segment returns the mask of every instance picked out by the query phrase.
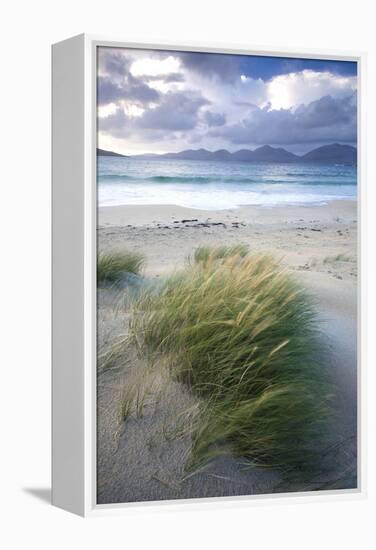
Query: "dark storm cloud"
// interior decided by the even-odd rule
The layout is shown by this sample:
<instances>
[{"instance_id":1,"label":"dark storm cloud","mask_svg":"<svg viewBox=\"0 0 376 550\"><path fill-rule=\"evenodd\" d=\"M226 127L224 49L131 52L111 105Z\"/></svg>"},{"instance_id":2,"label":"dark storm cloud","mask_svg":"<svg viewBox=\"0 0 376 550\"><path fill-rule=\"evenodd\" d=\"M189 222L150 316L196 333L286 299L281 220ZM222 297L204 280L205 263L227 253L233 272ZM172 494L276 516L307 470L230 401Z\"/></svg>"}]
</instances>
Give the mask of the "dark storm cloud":
<instances>
[{"instance_id":1,"label":"dark storm cloud","mask_svg":"<svg viewBox=\"0 0 376 550\"><path fill-rule=\"evenodd\" d=\"M226 116L222 113L217 113L209 111L204 112L204 118L208 126L212 127L219 126L223 126L226 122Z\"/></svg>"},{"instance_id":2,"label":"dark storm cloud","mask_svg":"<svg viewBox=\"0 0 376 550\"><path fill-rule=\"evenodd\" d=\"M121 100L131 100L139 104L149 103L158 101L160 94L158 91L150 87L140 79L134 77L130 74L121 82L112 80L109 76L99 76L97 80L97 85L98 105L105 105L111 103L115 103Z\"/></svg>"},{"instance_id":3,"label":"dark storm cloud","mask_svg":"<svg viewBox=\"0 0 376 550\"><path fill-rule=\"evenodd\" d=\"M178 55L184 67L189 70L199 73L204 76L211 78L215 77L221 80L229 83L234 82L240 77L241 73L240 65L241 61L240 56L227 55L223 54L217 54L186 52L179 52Z\"/></svg>"},{"instance_id":4,"label":"dark storm cloud","mask_svg":"<svg viewBox=\"0 0 376 550\"><path fill-rule=\"evenodd\" d=\"M117 138L130 139L141 137L145 141L162 141L166 139L174 138L174 132L167 132L163 129L151 129L139 128L139 119L132 117L130 117L124 113L123 109L118 108L116 112L107 117L98 119L98 129L104 134L110 135Z\"/></svg>"},{"instance_id":5,"label":"dark storm cloud","mask_svg":"<svg viewBox=\"0 0 376 550\"><path fill-rule=\"evenodd\" d=\"M108 116L104 118L98 118L98 128L99 130L117 137L124 135L124 136L129 135L131 118L126 114L122 108L118 108L115 112Z\"/></svg>"},{"instance_id":6,"label":"dark storm cloud","mask_svg":"<svg viewBox=\"0 0 376 550\"><path fill-rule=\"evenodd\" d=\"M194 129L198 121L198 112L201 107L210 103L200 95L194 92L186 91L188 92L169 92L162 96L160 103L156 108L147 110L143 116L138 118L138 127L141 128L155 129L156 128L170 130L189 130Z\"/></svg>"},{"instance_id":7,"label":"dark storm cloud","mask_svg":"<svg viewBox=\"0 0 376 550\"><path fill-rule=\"evenodd\" d=\"M98 62L100 73L97 79L97 87L98 105L105 105L111 103L115 103L122 100L130 100L140 105L159 101L160 93L145 82L142 77L135 77L130 72L130 68L132 60L121 53L121 51L110 49L100 49L99 53Z\"/></svg>"},{"instance_id":8,"label":"dark storm cloud","mask_svg":"<svg viewBox=\"0 0 376 550\"><path fill-rule=\"evenodd\" d=\"M234 144L277 144L282 145L325 141L345 141L352 142L356 140L356 94L352 94L345 97L337 98L326 96L307 105L301 105L296 110L288 109L272 110L269 106L262 108L254 107L247 117L239 123L222 128L210 130L209 135L213 137L222 137Z\"/></svg>"},{"instance_id":9,"label":"dark storm cloud","mask_svg":"<svg viewBox=\"0 0 376 550\"><path fill-rule=\"evenodd\" d=\"M168 92L160 98L160 102L158 106L147 110L139 117L130 117L125 114L123 109L119 109L113 114L103 119L99 119L99 126L100 130L115 136L126 136L132 131L142 133L144 138L148 136L148 131L170 131L174 132L192 130L195 128L199 121L199 112L202 106L209 104L209 101L196 92L190 91L184 92Z\"/></svg>"},{"instance_id":10,"label":"dark storm cloud","mask_svg":"<svg viewBox=\"0 0 376 550\"><path fill-rule=\"evenodd\" d=\"M302 127L310 128L314 128L332 126L338 124L350 124L355 121L356 111L356 97L354 93L353 95L343 98L339 98L335 99L330 96L325 96L307 105L303 105L298 107L295 112L295 116L299 121Z\"/></svg>"},{"instance_id":11,"label":"dark storm cloud","mask_svg":"<svg viewBox=\"0 0 376 550\"><path fill-rule=\"evenodd\" d=\"M124 50L109 49L105 48L100 48L98 56L98 64L101 72L114 76L123 76L127 74L129 70L132 60L123 54Z\"/></svg>"},{"instance_id":12,"label":"dark storm cloud","mask_svg":"<svg viewBox=\"0 0 376 550\"><path fill-rule=\"evenodd\" d=\"M176 73L163 74L159 75L141 75L138 77L142 80L149 81L162 81L166 83L183 82L185 81L185 76L181 73Z\"/></svg>"}]
</instances>

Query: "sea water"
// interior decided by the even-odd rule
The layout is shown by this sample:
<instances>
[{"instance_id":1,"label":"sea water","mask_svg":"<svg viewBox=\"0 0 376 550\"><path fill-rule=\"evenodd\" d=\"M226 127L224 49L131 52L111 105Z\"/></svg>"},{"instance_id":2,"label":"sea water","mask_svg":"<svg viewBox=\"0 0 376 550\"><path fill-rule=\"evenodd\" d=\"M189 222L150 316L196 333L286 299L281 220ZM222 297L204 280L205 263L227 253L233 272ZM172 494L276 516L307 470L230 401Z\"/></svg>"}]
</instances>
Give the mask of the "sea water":
<instances>
[{"instance_id":1,"label":"sea water","mask_svg":"<svg viewBox=\"0 0 376 550\"><path fill-rule=\"evenodd\" d=\"M323 204L333 200L355 199L357 190L357 172L355 166L308 163L259 163L224 161L193 161L158 159L151 160L100 156L97 162L98 206L135 205L172 205L209 210L235 208L244 205L254 205L269 206L285 204L305 204L310 203Z\"/></svg>"}]
</instances>

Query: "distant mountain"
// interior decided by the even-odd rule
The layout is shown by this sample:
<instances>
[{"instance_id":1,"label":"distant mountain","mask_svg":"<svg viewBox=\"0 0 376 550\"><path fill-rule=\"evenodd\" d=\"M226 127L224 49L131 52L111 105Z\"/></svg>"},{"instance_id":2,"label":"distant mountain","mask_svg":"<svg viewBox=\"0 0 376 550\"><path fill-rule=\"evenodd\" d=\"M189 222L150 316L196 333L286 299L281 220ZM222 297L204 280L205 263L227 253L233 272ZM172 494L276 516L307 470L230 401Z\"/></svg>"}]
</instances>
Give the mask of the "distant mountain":
<instances>
[{"instance_id":1,"label":"distant mountain","mask_svg":"<svg viewBox=\"0 0 376 550\"><path fill-rule=\"evenodd\" d=\"M161 155L160 154L160 158L174 159L189 160L198 160L202 161L213 160L231 160L231 153L226 150L220 150L212 152L202 148L197 150L185 150L178 153L169 153Z\"/></svg>"},{"instance_id":2,"label":"distant mountain","mask_svg":"<svg viewBox=\"0 0 376 550\"><path fill-rule=\"evenodd\" d=\"M341 164L356 164L357 160L357 149L354 147L349 145L331 144L314 149L301 157L301 160L305 162L317 162Z\"/></svg>"},{"instance_id":3,"label":"distant mountain","mask_svg":"<svg viewBox=\"0 0 376 550\"><path fill-rule=\"evenodd\" d=\"M224 149L219 150L215 151L212 154L212 159L215 160L222 160L220 161L227 160L232 160L232 154L228 151Z\"/></svg>"},{"instance_id":4,"label":"distant mountain","mask_svg":"<svg viewBox=\"0 0 376 550\"><path fill-rule=\"evenodd\" d=\"M222 149L212 152L202 148L195 150L191 149L182 151L177 153L169 153L158 155L146 154L140 155L136 155L135 158L151 159L154 158L188 160L211 161L234 161L257 162L292 162L300 159L297 156L281 148L274 148L268 145L266 145L253 151L245 149L232 153L224 149Z\"/></svg>"},{"instance_id":5,"label":"distant mountain","mask_svg":"<svg viewBox=\"0 0 376 550\"><path fill-rule=\"evenodd\" d=\"M124 155L111 151L109 151L97 148L97 156L107 156L122 157L126 157L126 155Z\"/></svg>"},{"instance_id":6,"label":"distant mountain","mask_svg":"<svg viewBox=\"0 0 376 550\"><path fill-rule=\"evenodd\" d=\"M222 149L212 152L202 148L196 150L190 149L175 153L168 153L159 155L155 154L145 154L132 156L132 158L145 159L168 159L187 160L210 161L233 161L250 162L281 163L304 162L320 162L332 164L356 164L357 152L356 148L348 145L333 144L317 148L301 157L282 148L275 148L269 145L262 146L254 150L242 149L232 153L224 149ZM106 154L115 154L107 152Z\"/></svg>"},{"instance_id":7,"label":"distant mountain","mask_svg":"<svg viewBox=\"0 0 376 550\"><path fill-rule=\"evenodd\" d=\"M298 156L282 148L274 148L268 145L265 145L253 151L253 161L262 162L281 162L279 163L288 162L294 162L300 159Z\"/></svg>"},{"instance_id":8,"label":"distant mountain","mask_svg":"<svg viewBox=\"0 0 376 550\"><path fill-rule=\"evenodd\" d=\"M253 151L246 149L242 149L232 153L232 158L237 161L244 162L249 162L254 160L254 151Z\"/></svg>"},{"instance_id":9,"label":"distant mountain","mask_svg":"<svg viewBox=\"0 0 376 550\"><path fill-rule=\"evenodd\" d=\"M162 155L154 153L145 153L143 154L131 155L130 158L145 159L143 160L157 159L164 155Z\"/></svg>"}]
</instances>

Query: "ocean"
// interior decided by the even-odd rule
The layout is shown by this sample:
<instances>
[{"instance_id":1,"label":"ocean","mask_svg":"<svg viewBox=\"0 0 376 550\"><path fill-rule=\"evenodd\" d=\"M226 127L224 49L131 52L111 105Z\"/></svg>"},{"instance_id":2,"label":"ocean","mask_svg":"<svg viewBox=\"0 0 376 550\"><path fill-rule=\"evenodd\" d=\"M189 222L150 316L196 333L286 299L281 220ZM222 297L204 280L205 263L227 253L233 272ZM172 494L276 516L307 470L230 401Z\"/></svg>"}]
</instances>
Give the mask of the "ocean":
<instances>
[{"instance_id":1,"label":"ocean","mask_svg":"<svg viewBox=\"0 0 376 550\"><path fill-rule=\"evenodd\" d=\"M167 204L207 210L217 210L249 205L271 206L286 204L323 204L333 200L346 199L356 199L357 187L357 172L355 166L299 163L288 164L268 163L193 161L158 159L147 160L99 156L97 162L98 202L99 206L133 205L150 205Z\"/></svg>"}]
</instances>

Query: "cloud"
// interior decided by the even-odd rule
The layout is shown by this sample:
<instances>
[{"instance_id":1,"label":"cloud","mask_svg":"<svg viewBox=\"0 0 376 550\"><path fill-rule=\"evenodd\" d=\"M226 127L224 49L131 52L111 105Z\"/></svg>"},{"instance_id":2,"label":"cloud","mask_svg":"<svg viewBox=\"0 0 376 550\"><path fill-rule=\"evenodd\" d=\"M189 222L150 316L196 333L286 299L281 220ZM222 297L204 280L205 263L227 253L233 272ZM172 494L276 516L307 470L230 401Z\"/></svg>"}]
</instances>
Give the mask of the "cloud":
<instances>
[{"instance_id":1,"label":"cloud","mask_svg":"<svg viewBox=\"0 0 376 550\"><path fill-rule=\"evenodd\" d=\"M216 78L228 82L234 82L241 74L240 66L241 60L241 56L228 55L224 54L206 53L180 52L179 57L183 65L188 71L192 71L198 73L206 78Z\"/></svg>"},{"instance_id":2,"label":"cloud","mask_svg":"<svg viewBox=\"0 0 376 550\"><path fill-rule=\"evenodd\" d=\"M151 87L141 78L135 76L129 71L134 60L120 51L111 49L104 48L99 50L98 62L97 95L98 105L104 105L129 100L139 105L157 102L160 96L159 91Z\"/></svg>"},{"instance_id":3,"label":"cloud","mask_svg":"<svg viewBox=\"0 0 376 550\"><path fill-rule=\"evenodd\" d=\"M155 107L144 111L140 116L132 117L126 114L122 108L118 108L115 113L98 120L99 130L117 136L122 135L129 136L133 130L137 134L144 132L146 138L156 135L149 131L167 131L176 132L192 130L196 127L199 121L199 113L202 106L209 105L209 101L195 91L189 91L184 93L180 92L169 92L161 96L160 103Z\"/></svg>"},{"instance_id":4,"label":"cloud","mask_svg":"<svg viewBox=\"0 0 376 550\"><path fill-rule=\"evenodd\" d=\"M246 118L235 124L217 129L213 129L208 133L213 137L221 137L233 144L267 144L280 145L336 141L343 141L352 142L356 140L356 93L339 98L327 96L321 98L306 105L301 105L295 109L272 109L270 104L263 108L255 106Z\"/></svg>"},{"instance_id":5,"label":"cloud","mask_svg":"<svg viewBox=\"0 0 376 550\"><path fill-rule=\"evenodd\" d=\"M226 116L222 113L217 113L209 111L205 111L204 116L204 118L209 127L218 126L223 126L226 122Z\"/></svg>"},{"instance_id":6,"label":"cloud","mask_svg":"<svg viewBox=\"0 0 376 550\"><path fill-rule=\"evenodd\" d=\"M111 113L108 117L99 118L97 122L99 131L105 133L118 137L129 135L130 127L130 123L133 118L126 114L122 108L117 108L114 113Z\"/></svg>"},{"instance_id":7,"label":"cloud","mask_svg":"<svg viewBox=\"0 0 376 550\"><path fill-rule=\"evenodd\" d=\"M194 129L198 121L198 113L201 107L210 103L206 99L196 92L189 91L184 93L176 92L169 92L163 96L160 103L156 108L147 110L143 116L138 118L138 127L143 128L156 128L168 130L189 130Z\"/></svg>"},{"instance_id":8,"label":"cloud","mask_svg":"<svg viewBox=\"0 0 376 550\"><path fill-rule=\"evenodd\" d=\"M158 101L160 95L158 91L132 76L128 74L127 78L120 83L112 80L110 77L104 76L99 76L97 80L97 96L99 105L104 105L118 102L122 100L130 100L137 104L150 103Z\"/></svg>"},{"instance_id":9,"label":"cloud","mask_svg":"<svg viewBox=\"0 0 376 550\"><path fill-rule=\"evenodd\" d=\"M331 96L325 96L316 101L314 101L307 105L301 105L295 110L294 117L299 123L302 128L308 129L330 127L341 125L347 126L353 130L356 122L357 107L356 102L356 93L340 98L334 98Z\"/></svg>"},{"instance_id":10,"label":"cloud","mask_svg":"<svg viewBox=\"0 0 376 550\"><path fill-rule=\"evenodd\" d=\"M165 52L153 51L144 52L144 56L138 56L138 58L134 60L130 68L130 72L135 76L142 78L144 76L161 76L179 72L181 63L179 58L172 53L168 54Z\"/></svg>"},{"instance_id":11,"label":"cloud","mask_svg":"<svg viewBox=\"0 0 376 550\"><path fill-rule=\"evenodd\" d=\"M251 78L251 65L246 56L218 54L111 48L100 48L98 59L98 125L100 139L124 141L123 149L138 146L142 151L171 150L185 149L189 143L197 143L206 148L234 148L238 145L254 146L263 144L303 146L333 141L356 141L356 76L330 72L327 66L317 65L322 70L314 70L308 61L300 60L299 70L295 62L289 73L283 72L270 78ZM259 57L256 75L264 68L265 60ZM277 67L275 59L270 59L269 70Z\"/></svg>"},{"instance_id":12,"label":"cloud","mask_svg":"<svg viewBox=\"0 0 376 550\"><path fill-rule=\"evenodd\" d=\"M176 72L175 73L156 75L141 75L139 78L146 81L150 82L157 81L162 81L168 83L180 82L184 82L185 78L184 74Z\"/></svg>"},{"instance_id":13,"label":"cloud","mask_svg":"<svg viewBox=\"0 0 376 550\"><path fill-rule=\"evenodd\" d=\"M353 76L343 76L331 73L327 71L323 72L318 72L306 69L299 72L295 72L276 76L266 83L266 95L268 100L274 109L287 109L303 103L307 104L324 96L329 95L333 97L342 97L348 95L350 91L356 90L357 84L357 79Z\"/></svg>"},{"instance_id":14,"label":"cloud","mask_svg":"<svg viewBox=\"0 0 376 550\"><path fill-rule=\"evenodd\" d=\"M111 75L113 78L119 75L123 76L128 73L132 60L129 56L125 54L126 50L122 49L103 48L99 48L98 55L98 70L100 74L104 74Z\"/></svg>"}]
</instances>

